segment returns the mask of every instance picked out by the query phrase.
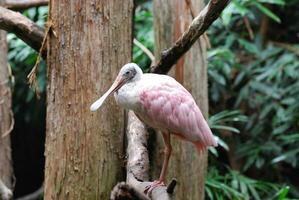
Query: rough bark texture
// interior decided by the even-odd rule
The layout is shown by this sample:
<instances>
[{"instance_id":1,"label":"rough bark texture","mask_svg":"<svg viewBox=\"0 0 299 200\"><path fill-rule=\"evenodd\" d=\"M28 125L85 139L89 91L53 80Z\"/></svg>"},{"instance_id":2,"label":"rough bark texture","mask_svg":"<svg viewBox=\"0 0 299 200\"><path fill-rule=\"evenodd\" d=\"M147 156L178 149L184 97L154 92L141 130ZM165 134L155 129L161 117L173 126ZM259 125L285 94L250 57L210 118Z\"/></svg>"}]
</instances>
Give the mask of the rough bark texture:
<instances>
[{"instance_id":1,"label":"rough bark texture","mask_svg":"<svg viewBox=\"0 0 299 200\"><path fill-rule=\"evenodd\" d=\"M109 194L117 181L123 179L122 167L124 166L123 159L124 113L120 107L116 105L113 97L106 102L99 112L93 113L89 111L90 104L108 89L122 65L131 61L132 25L132 18L133 0L127 0L92 0L88 1L82 0L68 0L64 1L50 0L49 18L53 21L53 28L56 33L57 37L51 34L48 45L48 66L47 123L45 185L45 199L64 199L109 199Z\"/></svg>"},{"instance_id":2,"label":"rough bark texture","mask_svg":"<svg viewBox=\"0 0 299 200\"><path fill-rule=\"evenodd\" d=\"M7 59L7 49L6 34L4 31L0 31L0 90L0 181L2 180L3 183L0 189L0 199L4 192L6 196L8 192L7 188L11 189L12 189L12 177L13 175L11 158L10 137L9 133L12 131L13 125L13 121L12 116L13 118L11 107L11 91L9 85L9 75ZM7 187L3 189L3 184ZM0 0L0 5L2 1Z\"/></svg>"},{"instance_id":3,"label":"rough bark texture","mask_svg":"<svg viewBox=\"0 0 299 200\"><path fill-rule=\"evenodd\" d=\"M177 178L179 183L175 193L175 199L204 199L204 178L207 162L207 154L198 155L192 144L179 140L178 138L172 137L173 153L170 162L168 176L168 180L173 177ZM154 0L154 8L155 40L155 48L156 60L160 59L159 54L162 50L168 47L184 33L192 21L191 8L185 1L179 0ZM175 71L174 73L178 81L182 83L192 94L204 115L207 117L208 109L207 87L206 56L205 44L201 38L192 47L185 55L185 56L179 59L175 67ZM161 167L161 163L158 167L156 159L163 158L163 147L163 142L159 141L160 151L155 154L156 158L153 158L155 161L153 165L153 175L151 176L157 177ZM191 1L197 15L203 7L203 0L195 0Z\"/></svg>"}]
</instances>

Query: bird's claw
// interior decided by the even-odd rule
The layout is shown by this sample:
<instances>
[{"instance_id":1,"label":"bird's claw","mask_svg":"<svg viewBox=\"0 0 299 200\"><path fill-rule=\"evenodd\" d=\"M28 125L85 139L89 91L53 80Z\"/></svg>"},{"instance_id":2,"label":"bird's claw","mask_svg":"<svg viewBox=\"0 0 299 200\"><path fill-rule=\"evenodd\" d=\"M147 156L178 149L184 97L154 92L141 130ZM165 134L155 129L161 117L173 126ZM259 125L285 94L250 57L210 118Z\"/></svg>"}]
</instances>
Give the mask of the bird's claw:
<instances>
[{"instance_id":1,"label":"bird's claw","mask_svg":"<svg viewBox=\"0 0 299 200\"><path fill-rule=\"evenodd\" d=\"M149 185L145 187L144 193L149 196L154 189L159 186L166 186L164 182L165 181L156 180Z\"/></svg>"}]
</instances>

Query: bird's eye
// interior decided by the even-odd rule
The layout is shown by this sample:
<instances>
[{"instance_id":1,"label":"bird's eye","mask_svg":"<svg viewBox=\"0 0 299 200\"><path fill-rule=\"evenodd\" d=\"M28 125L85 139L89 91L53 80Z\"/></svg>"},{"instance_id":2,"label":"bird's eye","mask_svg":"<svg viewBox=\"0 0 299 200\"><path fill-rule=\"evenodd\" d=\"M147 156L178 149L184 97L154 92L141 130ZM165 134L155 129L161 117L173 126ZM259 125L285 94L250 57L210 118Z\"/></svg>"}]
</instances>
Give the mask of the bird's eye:
<instances>
[{"instance_id":1,"label":"bird's eye","mask_svg":"<svg viewBox=\"0 0 299 200\"><path fill-rule=\"evenodd\" d=\"M130 71L128 71L124 74L129 75L130 73Z\"/></svg>"}]
</instances>

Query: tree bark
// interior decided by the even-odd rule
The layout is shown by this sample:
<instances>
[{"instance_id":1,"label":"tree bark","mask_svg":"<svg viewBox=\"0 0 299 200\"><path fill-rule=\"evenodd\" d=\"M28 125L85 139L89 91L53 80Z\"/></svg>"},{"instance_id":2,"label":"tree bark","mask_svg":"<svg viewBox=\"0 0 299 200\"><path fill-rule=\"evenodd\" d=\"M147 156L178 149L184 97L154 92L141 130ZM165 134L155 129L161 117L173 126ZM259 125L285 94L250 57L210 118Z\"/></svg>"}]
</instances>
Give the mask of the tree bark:
<instances>
[{"instance_id":1,"label":"tree bark","mask_svg":"<svg viewBox=\"0 0 299 200\"><path fill-rule=\"evenodd\" d=\"M175 177L178 179L179 183L175 193L175 199L204 199L204 178L207 162L207 154L198 155L198 154L192 144L183 142L177 138L172 137L173 152L170 163L168 175L168 179ZM155 56L158 61L160 58L160 52L164 49L168 47L181 36L188 27L192 21L192 9L185 1L179 0L154 0L154 7L155 43ZM206 47L203 39L199 39L185 55L177 61L174 72L176 79L184 85L192 94L204 115L206 118L208 113L207 82ZM160 170L161 164L156 169L157 159L163 158L163 154L161 144L164 142L159 141L160 147L154 147L160 149L155 155L152 176L157 177ZM196 12L197 15L202 8L204 4L203 0L195 0L190 1L193 8ZM160 135L158 139L160 141Z\"/></svg>"},{"instance_id":2,"label":"tree bark","mask_svg":"<svg viewBox=\"0 0 299 200\"><path fill-rule=\"evenodd\" d=\"M13 117L11 107L11 90L9 86L9 75L7 59L7 50L6 32L0 30L0 90L0 183L1 181L0 188L0 198L6 199L13 194L8 189L12 190L12 180L13 172L11 158L11 154L10 137L9 133L12 131L13 125ZM0 5L2 1L0 0Z\"/></svg>"},{"instance_id":3,"label":"tree bark","mask_svg":"<svg viewBox=\"0 0 299 200\"><path fill-rule=\"evenodd\" d=\"M122 1L116 0L92 0L88 1L78 0L57 1L50 0L49 18L53 24L53 28L57 36L51 34L48 43L47 64L48 68L47 77L48 81L47 96L47 123L45 185L45 199L109 199L109 194L116 182L123 179L123 161L124 113L111 97L102 108L100 112L93 113L89 111L90 104L97 98L106 91L116 76L121 66L131 61L132 25L132 18L133 0L127 0Z\"/></svg>"}]
</instances>

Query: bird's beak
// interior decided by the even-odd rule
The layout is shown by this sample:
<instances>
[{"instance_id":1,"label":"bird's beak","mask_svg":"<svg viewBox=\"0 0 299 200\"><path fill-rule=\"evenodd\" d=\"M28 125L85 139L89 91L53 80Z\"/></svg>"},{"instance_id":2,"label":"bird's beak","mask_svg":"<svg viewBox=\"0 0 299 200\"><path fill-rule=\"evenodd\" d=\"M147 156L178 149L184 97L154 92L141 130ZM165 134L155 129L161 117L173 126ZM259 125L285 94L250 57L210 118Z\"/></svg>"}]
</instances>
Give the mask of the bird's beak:
<instances>
[{"instance_id":1,"label":"bird's beak","mask_svg":"<svg viewBox=\"0 0 299 200\"><path fill-rule=\"evenodd\" d=\"M116 91L120 88L126 83L127 79L123 77L118 76L112 85L106 93L91 105L90 109L91 111L95 111L99 108L101 107L101 106L108 96Z\"/></svg>"}]
</instances>

